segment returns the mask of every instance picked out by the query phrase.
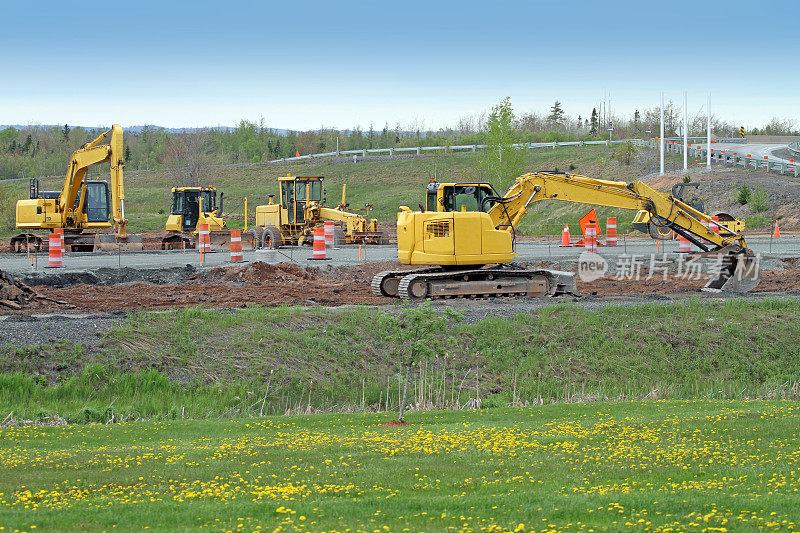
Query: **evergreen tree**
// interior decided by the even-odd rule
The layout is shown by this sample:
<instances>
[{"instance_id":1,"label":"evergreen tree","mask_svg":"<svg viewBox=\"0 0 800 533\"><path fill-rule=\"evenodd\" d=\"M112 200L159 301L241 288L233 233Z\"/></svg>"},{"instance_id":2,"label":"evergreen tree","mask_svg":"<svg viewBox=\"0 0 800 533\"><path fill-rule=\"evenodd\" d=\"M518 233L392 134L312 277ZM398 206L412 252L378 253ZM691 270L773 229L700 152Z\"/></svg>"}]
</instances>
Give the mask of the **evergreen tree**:
<instances>
[{"instance_id":1,"label":"evergreen tree","mask_svg":"<svg viewBox=\"0 0 800 533\"><path fill-rule=\"evenodd\" d=\"M68 125L66 123L62 131L64 141L69 141L69 137L70 129Z\"/></svg>"},{"instance_id":2,"label":"evergreen tree","mask_svg":"<svg viewBox=\"0 0 800 533\"><path fill-rule=\"evenodd\" d=\"M131 151L130 146L126 146L125 148L124 155L124 162L128 163L131 159Z\"/></svg>"},{"instance_id":3,"label":"evergreen tree","mask_svg":"<svg viewBox=\"0 0 800 533\"><path fill-rule=\"evenodd\" d=\"M593 108L591 116L590 129L590 133L592 136L596 136L598 132L598 116L596 108Z\"/></svg>"},{"instance_id":4,"label":"evergreen tree","mask_svg":"<svg viewBox=\"0 0 800 533\"><path fill-rule=\"evenodd\" d=\"M564 122L564 112L559 101L555 101L554 105L551 108L551 112L547 119L551 126L562 126Z\"/></svg>"},{"instance_id":5,"label":"evergreen tree","mask_svg":"<svg viewBox=\"0 0 800 533\"><path fill-rule=\"evenodd\" d=\"M581 130L583 123L582 118L579 114L577 121L577 130Z\"/></svg>"}]
</instances>

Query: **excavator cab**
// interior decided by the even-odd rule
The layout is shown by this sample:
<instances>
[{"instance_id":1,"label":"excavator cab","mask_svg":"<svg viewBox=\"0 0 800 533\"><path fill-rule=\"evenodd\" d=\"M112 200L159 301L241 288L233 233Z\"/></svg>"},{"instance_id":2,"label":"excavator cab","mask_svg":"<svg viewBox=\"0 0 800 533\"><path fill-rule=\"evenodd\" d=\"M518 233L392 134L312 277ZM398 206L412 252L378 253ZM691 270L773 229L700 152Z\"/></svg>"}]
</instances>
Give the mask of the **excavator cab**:
<instances>
[{"instance_id":1,"label":"excavator cab","mask_svg":"<svg viewBox=\"0 0 800 533\"><path fill-rule=\"evenodd\" d=\"M499 196L490 184L486 183L440 183L432 179L427 186L426 201L426 210L430 212L458 212L465 211L469 212L478 211L487 212L494 204L493 198Z\"/></svg>"},{"instance_id":2,"label":"excavator cab","mask_svg":"<svg viewBox=\"0 0 800 533\"><path fill-rule=\"evenodd\" d=\"M86 216L86 222L91 223L108 223L111 216L111 195L108 183L105 181L86 181L79 189L76 197L75 206L76 211L82 211ZM85 199L83 193L85 187L86 192Z\"/></svg>"}]
</instances>

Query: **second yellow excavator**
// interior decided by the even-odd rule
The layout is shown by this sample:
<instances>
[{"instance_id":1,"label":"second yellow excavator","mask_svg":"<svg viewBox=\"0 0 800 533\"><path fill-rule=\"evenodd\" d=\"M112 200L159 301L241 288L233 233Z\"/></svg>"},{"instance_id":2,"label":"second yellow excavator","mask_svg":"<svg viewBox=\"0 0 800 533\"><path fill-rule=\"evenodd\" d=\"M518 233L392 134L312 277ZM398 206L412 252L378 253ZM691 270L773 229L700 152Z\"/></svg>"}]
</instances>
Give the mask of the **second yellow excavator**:
<instances>
[{"instance_id":1,"label":"second yellow excavator","mask_svg":"<svg viewBox=\"0 0 800 533\"><path fill-rule=\"evenodd\" d=\"M43 236L34 232L38 230L48 230L63 229L65 246L70 251L116 250L143 250L141 235L128 234L125 213L123 177L123 129L115 124L92 141L87 143L72 154L61 190L55 191L41 191L38 179L31 179L30 198L19 200L16 205L16 227L26 231L11 238L11 251L23 252L29 249L39 250L42 245ZM110 180L90 180L87 176L89 168L104 163L110 163ZM97 230L113 228L114 233L104 233Z\"/></svg>"},{"instance_id":2,"label":"second yellow excavator","mask_svg":"<svg viewBox=\"0 0 800 533\"><path fill-rule=\"evenodd\" d=\"M705 289L747 292L759 283L757 264L742 235L725 227L715 234L702 223L711 223L711 217L667 193L661 192L640 181L630 183L597 179L573 174L553 172L537 172L521 175L504 195L499 195L487 183L441 184L433 182L428 186L426 208L416 212L402 205L397 220L399 262L408 265L430 265L424 268L381 272L372 279L373 294L408 299L480 297L510 295L551 296L568 293L577 294L575 274L565 272L526 269L513 265L515 232L531 203L546 200L555 200L648 211L651 224L667 227L686 238L703 251L694 256L722 257L722 266L718 276L707 283Z\"/></svg>"}]
</instances>

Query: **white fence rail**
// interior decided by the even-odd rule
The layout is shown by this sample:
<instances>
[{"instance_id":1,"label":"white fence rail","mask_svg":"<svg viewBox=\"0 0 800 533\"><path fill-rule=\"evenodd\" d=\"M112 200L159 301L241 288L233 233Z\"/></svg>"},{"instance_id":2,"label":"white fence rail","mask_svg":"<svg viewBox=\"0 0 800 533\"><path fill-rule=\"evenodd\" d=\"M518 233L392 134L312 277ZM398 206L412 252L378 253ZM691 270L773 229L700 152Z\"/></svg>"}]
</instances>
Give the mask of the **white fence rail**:
<instances>
[{"instance_id":1,"label":"white fence rail","mask_svg":"<svg viewBox=\"0 0 800 533\"><path fill-rule=\"evenodd\" d=\"M487 145L479 144L472 145L442 146L380 148L338 151L304 155L273 160L269 163L291 162L330 157L355 156L382 155L409 154L420 155L424 152L444 151L459 152L474 152L485 149ZM553 148L564 146L607 145L627 142L627 140L575 141L515 144L514 147L522 149Z\"/></svg>"},{"instance_id":2,"label":"white fence rail","mask_svg":"<svg viewBox=\"0 0 800 533\"><path fill-rule=\"evenodd\" d=\"M796 163L793 158L788 161L771 161L768 156L756 157L739 149L721 149L712 147L710 161L714 163L741 167L746 169L761 170L783 174L791 174L795 177L800 176L800 163ZM688 156L705 162L708 150L705 145L698 144L690 144ZM683 141L671 141L665 138L665 153L683 154ZM636 144L659 150L659 141L649 141L635 140Z\"/></svg>"}]
</instances>

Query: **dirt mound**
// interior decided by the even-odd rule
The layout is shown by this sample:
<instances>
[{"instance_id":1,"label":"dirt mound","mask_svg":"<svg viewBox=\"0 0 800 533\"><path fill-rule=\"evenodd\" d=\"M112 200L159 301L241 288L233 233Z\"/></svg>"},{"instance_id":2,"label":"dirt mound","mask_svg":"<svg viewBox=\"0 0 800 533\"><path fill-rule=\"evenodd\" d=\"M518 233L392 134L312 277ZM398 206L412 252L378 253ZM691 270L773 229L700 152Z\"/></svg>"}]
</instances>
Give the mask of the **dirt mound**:
<instances>
[{"instance_id":1,"label":"dirt mound","mask_svg":"<svg viewBox=\"0 0 800 533\"><path fill-rule=\"evenodd\" d=\"M313 274L294 263L284 263L272 264L261 262L256 262L240 266L215 268L200 276L205 280L259 283L274 281L288 281L311 280L317 278Z\"/></svg>"}]
</instances>

